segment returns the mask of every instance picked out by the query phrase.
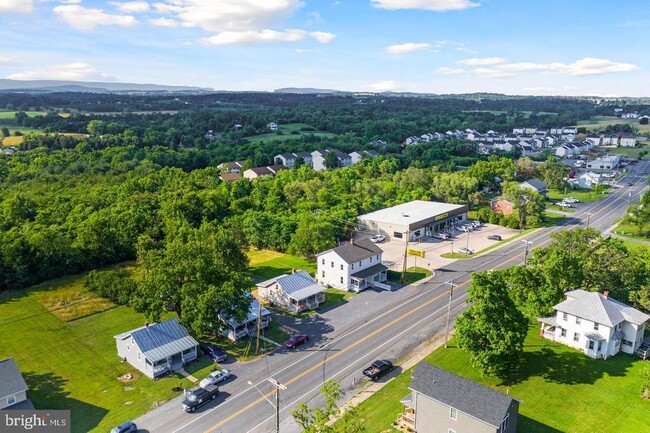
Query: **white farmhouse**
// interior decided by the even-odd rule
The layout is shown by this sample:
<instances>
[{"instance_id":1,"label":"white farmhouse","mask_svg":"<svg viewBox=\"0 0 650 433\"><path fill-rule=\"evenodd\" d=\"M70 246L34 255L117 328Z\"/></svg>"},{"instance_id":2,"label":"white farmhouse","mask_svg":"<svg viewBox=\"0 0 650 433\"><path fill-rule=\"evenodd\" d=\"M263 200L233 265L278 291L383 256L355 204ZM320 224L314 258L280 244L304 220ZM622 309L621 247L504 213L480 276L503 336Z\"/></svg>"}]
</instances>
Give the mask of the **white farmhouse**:
<instances>
[{"instance_id":1,"label":"white farmhouse","mask_svg":"<svg viewBox=\"0 0 650 433\"><path fill-rule=\"evenodd\" d=\"M316 279L320 284L343 290L358 292L369 287L375 286L386 289L390 286L383 284L387 279L387 267L382 264L382 250L368 239L352 241L333 249L317 254L317 270Z\"/></svg>"},{"instance_id":2,"label":"white farmhouse","mask_svg":"<svg viewBox=\"0 0 650 433\"><path fill-rule=\"evenodd\" d=\"M603 293L589 292L580 289L566 292L566 300L554 306L555 316L537 319L541 322L541 333L544 337L578 349L593 358L606 358L621 352L633 354L643 341L645 324L650 320L650 316L625 304L610 298L607 290Z\"/></svg>"}]
</instances>

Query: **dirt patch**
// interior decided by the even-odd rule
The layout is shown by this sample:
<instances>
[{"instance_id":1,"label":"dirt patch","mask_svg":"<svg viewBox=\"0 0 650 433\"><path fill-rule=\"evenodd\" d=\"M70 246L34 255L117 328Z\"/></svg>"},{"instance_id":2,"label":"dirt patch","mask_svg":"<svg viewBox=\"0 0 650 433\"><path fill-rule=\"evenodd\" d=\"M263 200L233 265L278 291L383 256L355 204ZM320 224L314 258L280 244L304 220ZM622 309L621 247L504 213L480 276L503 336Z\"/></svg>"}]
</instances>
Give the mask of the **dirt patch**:
<instances>
[{"instance_id":1,"label":"dirt patch","mask_svg":"<svg viewBox=\"0 0 650 433\"><path fill-rule=\"evenodd\" d=\"M132 373L127 373L117 378L117 380L123 383L129 382L134 380L138 378L138 377L136 374Z\"/></svg>"}]
</instances>

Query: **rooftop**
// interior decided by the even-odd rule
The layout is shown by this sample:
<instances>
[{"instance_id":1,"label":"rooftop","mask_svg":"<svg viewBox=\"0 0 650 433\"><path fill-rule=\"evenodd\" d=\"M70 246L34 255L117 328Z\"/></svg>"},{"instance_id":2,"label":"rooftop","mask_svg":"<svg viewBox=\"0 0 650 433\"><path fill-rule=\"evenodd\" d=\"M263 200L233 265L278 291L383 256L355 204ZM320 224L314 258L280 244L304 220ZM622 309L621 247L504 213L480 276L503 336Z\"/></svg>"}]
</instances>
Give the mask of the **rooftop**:
<instances>
[{"instance_id":1,"label":"rooftop","mask_svg":"<svg viewBox=\"0 0 650 433\"><path fill-rule=\"evenodd\" d=\"M361 239L363 240L354 241L354 243L346 243L336 248L320 253L319 255L332 251L341 257L348 264L359 261L377 254L381 254L382 250L369 239Z\"/></svg>"},{"instance_id":2,"label":"rooftop","mask_svg":"<svg viewBox=\"0 0 650 433\"><path fill-rule=\"evenodd\" d=\"M325 290L325 288L314 281L306 271L302 270L291 274L286 274L265 281L257 284L258 287L267 287L273 284L277 283L285 293L287 293L290 297L299 301L321 292Z\"/></svg>"},{"instance_id":3,"label":"rooftop","mask_svg":"<svg viewBox=\"0 0 650 433\"><path fill-rule=\"evenodd\" d=\"M420 362L413 373L413 377L410 387L413 390L480 420L494 427L499 427L514 398L482 385L459 376L425 362Z\"/></svg>"},{"instance_id":4,"label":"rooftop","mask_svg":"<svg viewBox=\"0 0 650 433\"><path fill-rule=\"evenodd\" d=\"M8 358L0 361L0 399L28 390L28 387L13 358Z\"/></svg>"},{"instance_id":5,"label":"rooftop","mask_svg":"<svg viewBox=\"0 0 650 433\"><path fill-rule=\"evenodd\" d=\"M554 309L559 312L566 313L597 323L612 327L624 321L626 321L636 324L641 324L650 320L650 316L642 312L602 294L597 292L589 292L580 289L566 292L566 300L554 306Z\"/></svg>"},{"instance_id":6,"label":"rooftop","mask_svg":"<svg viewBox=\"0 0 650 433\"><path fill-rule=\"evenodd\" d=\"M178 322L178 319L173 319L145 326L118 335L114 338L122 340L131 337L135 340L135 342L146 358L153 362L163 359L198 345L197 341L187 333L186 329Z\"/></svg>"},{"instance_id":7,"label":"rooftop","mask_svg":"<svg viewBox=\"0 0 650 433\"><path fill-rule=\"evenodd\" d=\"M370 220L384 223L400 225L408 225L420 222L429 219L433 216L441 215L448 212L457 211L467 207L463 205L426 201L417 200L358 216L358 220Z\"/></svg>"}]
</instances>

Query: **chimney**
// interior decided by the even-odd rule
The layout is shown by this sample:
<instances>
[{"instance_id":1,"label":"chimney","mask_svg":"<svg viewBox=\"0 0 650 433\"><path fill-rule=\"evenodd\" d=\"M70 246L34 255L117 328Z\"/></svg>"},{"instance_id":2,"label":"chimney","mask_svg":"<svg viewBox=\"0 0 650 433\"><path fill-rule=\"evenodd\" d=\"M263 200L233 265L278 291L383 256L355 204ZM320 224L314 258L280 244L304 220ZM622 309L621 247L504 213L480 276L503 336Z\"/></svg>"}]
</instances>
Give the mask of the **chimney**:
<instances>
[{"instance_id":1,"label":"chimney","mask_svg":"<svg viewBox=\"0 0 650 433\"><path fill-rule=\"evenodd\" d=\"M149 323L147 322L145 322L144 325L146 327L148 327Z\"/></svg>"},{"instance_id":2,"label":"chimney","mask_svg":"<svg viewBox=\"0 0 650 433\"><path fill-rule=\"evenodd\" d=\"M296 272L295 268L292 268L291 270L291 274L294 274Z\"/></svg>"},{"instance_id":3,"label":"chimney","mask_svg":"<svg viewBox=\"0 0 650 433\"><path fill-rule=\"evenodd\" d=\"M609 296L609 292L610 291L606 290L603 292L603 296L606 298L610 297Z\"/></svg>"}]
</instances>

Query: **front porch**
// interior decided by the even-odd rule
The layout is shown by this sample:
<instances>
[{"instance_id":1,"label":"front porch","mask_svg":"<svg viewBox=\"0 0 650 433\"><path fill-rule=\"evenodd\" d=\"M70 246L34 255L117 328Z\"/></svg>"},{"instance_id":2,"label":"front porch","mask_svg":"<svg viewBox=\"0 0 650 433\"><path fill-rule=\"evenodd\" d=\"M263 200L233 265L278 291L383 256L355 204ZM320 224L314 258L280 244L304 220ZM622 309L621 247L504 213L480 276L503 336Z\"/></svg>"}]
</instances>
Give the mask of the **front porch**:
<instances>
[{"instance_id":1,"label":"front porch","mask_svg":"<svg viewBox=\"0 0 650 433\"><path fill-rule=\"evenodd\" d=\"M291 297L291 304L289 308L291 312L298 314L305 311L317 309L325 300L325 293L320 292L299 300Z\"/></svg>"},{"instance_id":2,"label":"front porch","mask_svg":"<svg viewBox=\"0 0 650 433\"><path fill-rule=\"evenodd\" d=\"M350 280L350 290L357 292L376 285L376 283L384 283L387 279L388 268L382 264L377 264L351 275Z\"/></svg>"},{"instance_id":3,"label":"front porch","mask_svg":"<svg viewBox=\"0 0 650 433\"><path fill-rule=\"evenodd\" d=\"M400 401L404 406L402 413L398 414L397 418L393 426L398 430L411 433L416 433L415 426L415 409L412 402L412 394L409 394Z\"/></svg>"},{"instance_id":4,"label":"front porch","mask_svg":"<svg viewBox=\"0 0 650 433\"><path fill-rule=\"evenodd\" d=\"M548 317L544 318L540 318L536 319L541 323L540 336L547 339L555 341L556 339L556 333L560 333L562 328L558 325L555 317Z\"/></svg>"}]
</instances>

